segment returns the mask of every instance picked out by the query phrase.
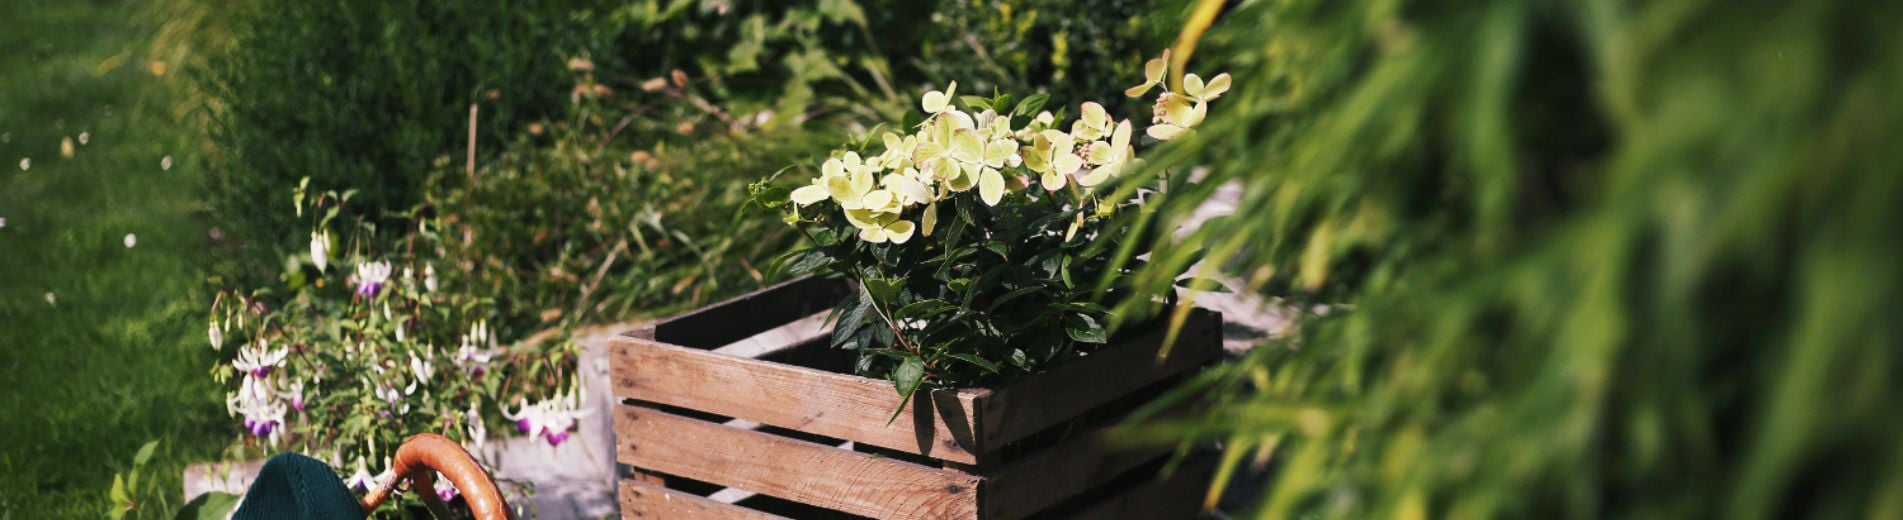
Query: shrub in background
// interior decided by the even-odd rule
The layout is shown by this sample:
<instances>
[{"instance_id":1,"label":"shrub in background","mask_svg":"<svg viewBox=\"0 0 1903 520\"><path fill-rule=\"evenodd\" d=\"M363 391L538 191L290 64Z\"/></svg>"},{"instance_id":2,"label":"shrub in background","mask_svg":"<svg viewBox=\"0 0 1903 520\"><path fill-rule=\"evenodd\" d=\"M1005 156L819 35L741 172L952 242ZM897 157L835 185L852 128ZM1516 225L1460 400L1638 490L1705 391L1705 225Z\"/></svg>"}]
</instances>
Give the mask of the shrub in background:
<instances>
[{"instance_id":1,"label":"shrub in background","mask_svg":"<svg viewBox=\"0 0 1903 520\"><path fill-rule=\"evenodd\" d=\"M1055 106L1073 106L1092 99L1103 103L1115 112L1126 113L1143 107L1140 101L1111 98L1109 94L1122 90L1129 78L1141 77L1145 56L1166 43L1176 23L1174 12L1147 0L1112 0L1081 2L1065 0L939 0L933 7L917 52L903 59L903 63L938 81L958 80L973 94L988 96L996 91L1024 94L1047 92Z\"/></svg>"},{"instance_id":2,"label":"shrub in background","mask_svg":"<svg viewBox=\"0 0 1903 520\"><path fill-rule=\"evenodd\" d=\"M349 186L359 190L361 207L395 210L419 203L435 156L466 149L469 104L482 103L477 147L487 154L528 122L559 112L565 104L570 78L563 65L570 55L609 54L592 17L619 2L580 0L494 4L457 2L350 0L321 3L290 1L240 2L227 7L232 40L204 80L216 100L211 134L222 155L215 170L211 205L217 222L234 237L262 249L255 255L267 265L278 249L295 248L302 228L280 210L285 195L305 176L322 186Z\"/></svg>"},{"instance_id":3,"label":"shrub in background","mask_svg":"<svg viewBox=\"0 0 1903 520\"><path fill-rule=\"evenodd\" d=\"M472 176L451 160L431 180L429 205L444 223L444 254L461 260L445 273L465 289L498 300L499 320L513 327L559 329L644 315L654 316L762 285L764 266L798 236L775 220L738 211L748 198L747 182L789 161L824 149L817 133L790 127L760 128L760 116L730 115L694 93L696 89L669 84L650 93L632 87L580 98L566 119L545 124L542 135L524 133ZM595 92L592 75L583 75L580 90Z\"/></svg>"},{"instance_id":4,"label":"shrub in background","mask_svg":"<svg viewBox=\"0 0 1903 520\"><path fill-rule=\"evenodd\" d=\"M1894 318L1903 294L1901 223L1903 99L1895 94L1903 71L1903 5L1860 2L1522 1L1389 3L1297 0L1249 3L1221 16L1197 61L1225 64L1239 79L1232 101L1193 138L1149 155L1157 166L1208 165L1204 181L1174 185L1154 213L1165 226L1183 222L1221 184L1240 187L1236 217L1210 222L1181 240L1159 235L1143 286L1160 288L1207 247L1206 267L1232 267L1256 290L1295 301L1344 304L1202 383L1219 389L1215 411L1166 430L1165 437L1223 440L1231 464L1268 468L1261 517L1398 518L1886 518L1903 513L1903 426L1893 403L1903 391L1902 323Z\"/></svg>"}]
</instances>

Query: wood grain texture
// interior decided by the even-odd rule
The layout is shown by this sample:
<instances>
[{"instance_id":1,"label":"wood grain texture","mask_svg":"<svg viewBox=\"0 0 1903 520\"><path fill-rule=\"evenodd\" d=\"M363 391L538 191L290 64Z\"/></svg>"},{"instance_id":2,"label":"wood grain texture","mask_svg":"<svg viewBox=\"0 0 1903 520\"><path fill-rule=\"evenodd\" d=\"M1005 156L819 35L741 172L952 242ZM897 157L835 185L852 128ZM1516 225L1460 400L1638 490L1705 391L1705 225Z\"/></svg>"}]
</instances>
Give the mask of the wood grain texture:
<instances>
[{"instance_id":1,"label":"wood grain texture","mask_svg":"<svg viewBox=\"0 0 1903 520\"><path fill-rule=\"evenodd\" d=\"M1201 503L1215 469L1216 458L1209 453L1191 457L1169 474L1160 474L1131 488L1111 494L1100 501L1085 507L1067 518L1071 520L1188 520L1196 518L1203 513Z\"/></svg>"},{"instance_id":2,"label":"wood grain texture","mask_svg":"<svg viewBox=\"0 0 1903 520\"><path fill-rule=\"evenodd\" d=\"M1125 341L1115 343L1088 356L1059 366L978 398L978 424L982 426L978 446L995 449L1074 418L1086 411L1111 402L1149 385L1210 362L1221 355L1221 314L1197 311L1189 316L1168 358L1157 360L1166 332L1161 327Z\"/></svg>"},{"instance_id":3,"label":"wood grain texture","mask_svg":"<svg viewBox=\"0 0 1903 520\"><path fill-rule=\"evenodd\" d=\"M625 336L611 342L613 387L616 397L652 402L737 418L971 465L979 461L976 426L970 419L975 416L975 400L989 391L938 390L918 393L898 420L887 422L900 399L894 385L888 381L728 355Z\"/></svg>"},{"instance_id":4,"label":"wood grain texture","mask_svg":"<svg viewBox=\"0 0 1903 520\"><path fill-rule=\"evenodd\" d=\"M821 507L881 519L977 519L980 478L966 474L678 416L650 408L629 405L618 409L615 425L618 463L769 495Z\"/></svg>"},{"instance_id":5,"label":"wood grain texture","mask_svg":"<svg viewBox=\"0 0 1903 520\"><path fill-rule=\"evenodd\" d=\"M635 480L623 480L620 485L618 501L622 519L659 520L690 519L723 520L788 520L783 517L764 513L680 491L674 490Z\"/></svg>"},{"instance_id":6,"label":"wood grain texture","mask_svg":"<svg viewBox=\"0 0 1903 520\"><path fill-rule=\"evenodd\" d=\"M644 337L671 344L706 349L723 346L830 308L851 291L850 284L842 280L801 277L655 323L651 334Z\"/></svg>"},{"instance_id":7,"label":"wood grain texture","mask_svg":"<svg viewBox=\"0 0 1903 520\"><path fill-rule=\"evenodd\" d=\"M1044 449L985 473L986 478L983 508L984 518L991 520L1018 519L1040 511L1097 487L1137 467L1168 455L1173 449L1166 446L1129 448L1112 446L1109 441L1121 421L1114 421L1109 424L1065 442Z\"/></svg>"}]
</instances>

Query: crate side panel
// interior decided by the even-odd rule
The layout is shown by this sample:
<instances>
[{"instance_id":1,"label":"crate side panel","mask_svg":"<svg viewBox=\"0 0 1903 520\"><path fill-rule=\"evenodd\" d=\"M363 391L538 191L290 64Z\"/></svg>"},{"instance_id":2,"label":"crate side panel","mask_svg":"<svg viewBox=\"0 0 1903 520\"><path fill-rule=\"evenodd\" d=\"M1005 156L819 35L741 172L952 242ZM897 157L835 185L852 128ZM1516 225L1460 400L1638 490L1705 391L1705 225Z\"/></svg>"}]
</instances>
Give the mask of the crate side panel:
<instances>
[{"instance_id":1,"label":"crate side panel","mask_svg":"<svg viewBox=\"0 0 1903 520\"><path fill-rule=\"evenodd\" d=\"M984 518L991 520L1019 519L1096 490L1142 466L1168 456L1174 449L1169 446L1129 446L1116 443L1114 439L1126 425L1128 417L1119 417L1099 423L1094 429L1086 430L1070 439L1029 454L982 473L988 478L982 500ZM1161 412L1164 417L1177 416L1188 408L1177 404Z\"/></svg>"},{"instance_id":2,"label":"crate side panel","mask_svg":"<svg viewBox=\"0 0 1903 520\"><path fill-rule=\"evenodd\" d=\"M1196 518L1203 513L1202 503L1215 469L1215 456L1198 456L1187 461L1171 473L1157 475L1134 487L1114 493L1101 500L1065 517L1071 520L1185 520Z\"/></svg>"},{"instance_id":3,"label":"crate side panel","mask_svg":"<svg viewBox=\"0 0 1903 520\"><path fill-rule=\"evenodd\" d=\"M621 481L618 497L623 520L661 520L683 518L718 520L789 520L784 517L769 514L717 501L704 497L635 480L630 479Z\"/></svg>"},{"instance_id":4,"label":"crate side panel","mask_svg":"<svg viewBox=\"0 0 1903 520\"><path fill-rule=\"evenodd\" d=\"M653 402L873 445L958 463L975 464L978 445L974 420L976 401L984 392L935 391L918 393L897 420L888 421L900 400L892 382L767 361L742 358L623 336L613 342L613 387L618 398Z\"/></svg>"},{"instance_id":5,"label":"crate side panel","mask_svg":"<svg viewBox=\"0 0 1903 520\"><path fill-rule=\"evenodd\" d=\"M1190 315L1167 359L1157 360L1166 332L1162 327L1001 389L979 399L979 447L996 449L1074 418L1087 411L1137 391L1147 386L1213 361L1221 354L1220 314L1198 312Z\"/></svg>"},{"instance_id":6,"label":"crate side panel","mask_svg":"<svg viewBox=\"0 0 1903 520\"><path fill-rule=\"evenodd\" d=\"M706 349L728 344L830 308L848 293L849 285L842 280L801 277L654 323L650 339L690 347Z\"/></svg>"},{"instance_id":7,"label":"crate side panel","mask_svg":"<svg viewBox=\"0 0 1903 520\"><path fill-rule=\"evenodd\" d=\"M624 464L742 489L835 510L877 518L908 519L976 519L979 477L763 433L695 420L644 407L621 406L616 416L617 460Z\"/></svg>"}]
</instances>

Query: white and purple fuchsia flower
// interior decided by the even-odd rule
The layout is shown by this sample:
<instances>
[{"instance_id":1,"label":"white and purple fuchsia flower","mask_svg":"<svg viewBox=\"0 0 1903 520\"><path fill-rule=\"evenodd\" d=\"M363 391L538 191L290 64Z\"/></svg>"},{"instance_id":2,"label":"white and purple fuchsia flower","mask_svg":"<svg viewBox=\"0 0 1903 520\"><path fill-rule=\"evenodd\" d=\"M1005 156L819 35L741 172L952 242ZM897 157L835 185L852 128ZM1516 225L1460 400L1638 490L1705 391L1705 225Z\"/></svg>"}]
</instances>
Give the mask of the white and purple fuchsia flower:
<instances>
[{"instance_id":1,"label":"white and purple fuchsia flower","mask_svg":"<svg viewBox=\"0 0 1903 520\"><path fill-rule=\"evenodd\" d=\"M589 414L588 410L583 408L579 392L572 392L529 405L522 401L518 402L519 408L517 412L511 413L506 409L502 410L504 417L517 421L517 428L531 437L542 436L552 446L558 446L570 436L570 432L578 423L578 419Z\"/></svg>"},{"instance_id":2,"label":"white and purple fuchsia flower","mask_svg":"<svg viewBox=\"0 0 1903 520\"><path fill-rule=\"evenodd\" d=\"M287 410L278 393L273 391L266 379L246 374L238 391L227 396L228 413L235 416L243 415L245 428L254 436L267 438L275 445L280 437L280 427L283 423Z\"/></svg>"},{"instance_id":3,"label":"white and purple fuchsia flower","mask_svg":"<svg viewBox=\"0 0 1903 520\"><path fill-rule=\"evenodd\" d=\"M297 381L290 384L288 388L280 393L289 398L291 408L302 413L305 410L307 403L303 381Z\"/></svg>"},{"instance_id":4,"label":"white and purple fuchsia flower","mask_svg":"<svg viewBox=\"0 0 1903 520\"><path fill-rule=\"evenodd\" d=\"M477 321L462 338L454 360L455 364L473 377L481 377L486 371L486 366L493 357L497 342L489 332L486 321Z\"/></svg>"},{"instance_id":5,"label":"white and purple fuchsia flower","mask_svg":"<svg viewBox=\"0 0 1903 520\"><path fill-rule=\"evenodd\" d=\"M369 298L373 298L379 294L388 282L393 270L392 265L386 261L378 261L376 262L360 262L357 267L357 294Z\"/></svg>"},{"instance_id":6,"label":"white and purple fuchsia flower","mask_svg":"<svg viewBox=\"0 0 1903 520\"><path fill-rule=\"evenodd\" d=\"M356 471L344 479L347 487L357 492L365 492L377 486L391 474L387 468L382 474L371 474L368 470L365 462L360 458L355 463ZM386 460L385 467L391 466Z\"/></svg>"},{"instance_id":7,"label":"white and purple fuchsia flower","mask_svg":"<svg viewBox=\"0 0 1903 520\"><path fill-rule=\"evenodd\" d=\"M425 350L425 356L420 358L412 352L409 357L409 365L414 379L404 390L405 395L414 394L418 387L427 383L436 374L435 357L433 350Z\"/></svg>"},{"instance_id":8,"label":"white and purple fuchsia flower","mask_svg":"<svg viewBox=\"0 0 1903 520\"><path fill-rule=\"evenodd\" d=\"M266 377L284 361L288 355L288 349L271 350L267 340L261 339L255 343L249 344L239 350L237 358L233 362L234 368L253 377L260 378Z\"/></svg>"}]
</instances>

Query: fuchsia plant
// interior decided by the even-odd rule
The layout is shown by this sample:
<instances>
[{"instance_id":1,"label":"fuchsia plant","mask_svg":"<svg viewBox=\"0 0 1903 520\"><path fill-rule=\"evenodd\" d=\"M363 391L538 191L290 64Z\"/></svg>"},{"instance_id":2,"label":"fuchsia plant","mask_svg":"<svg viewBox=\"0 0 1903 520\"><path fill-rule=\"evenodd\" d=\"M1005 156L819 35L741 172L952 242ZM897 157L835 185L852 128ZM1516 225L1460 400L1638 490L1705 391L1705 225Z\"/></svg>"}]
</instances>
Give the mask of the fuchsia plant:
<instances>
[{"instance_id":1,"label":"fuchsia plant","mask_svg":"<svg viewBox=\"0 0 1903 520\"><path fill-rule=\"evenodd\" d=\"M277 450L299 451L328 461L358 490L372 486L403 439L425 431L457 439L479 454L486 445L491 427L521 420L522 432L558 447L575 427L584 405L574 375L574 346L562 341L506 347L489 322L493 303L457 292L438 276L437 265L454 265L454 260L433 255L432 219L418 217L415 229L398 238L384 238L366 224L338 226L351 193L309 193L301 186L295 197L299 216L310 215L313 228L309 250L289 259L283 287L249 292L221 291L213 303L207 337L213 347L231 356L212 370L216 378L231 385L226 408L244 427L235 457L258 457ZM513 411L501 406L509 402L518 403Z\"/></svg>"}]
</instances>

